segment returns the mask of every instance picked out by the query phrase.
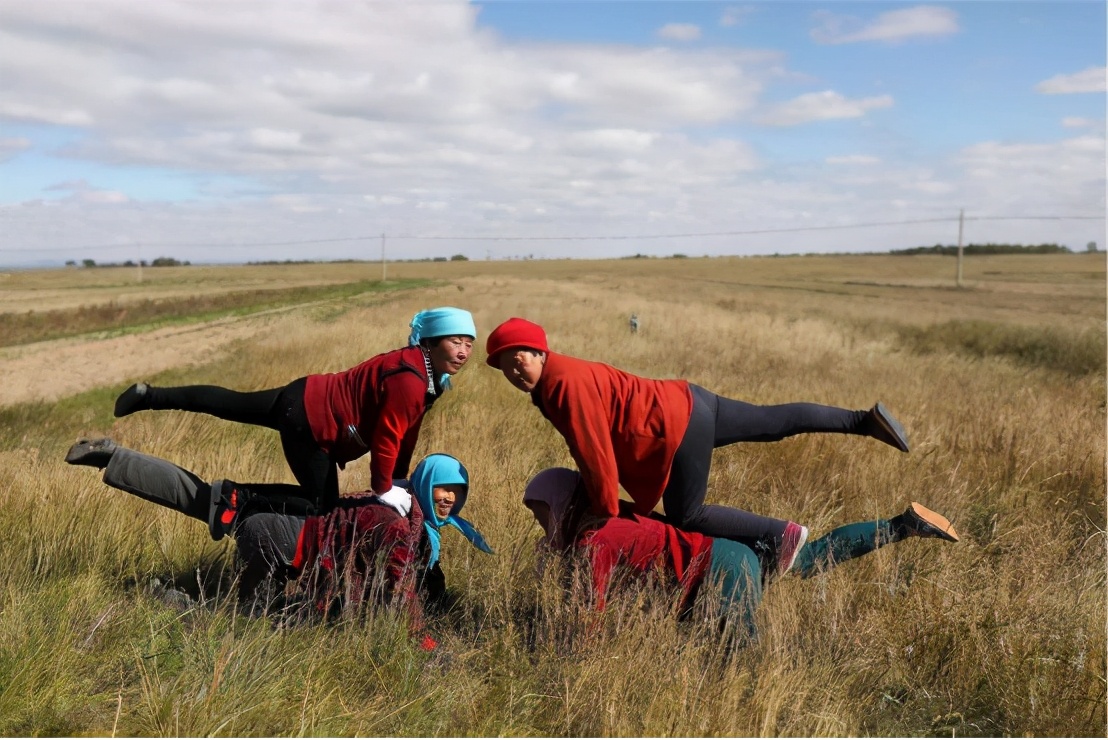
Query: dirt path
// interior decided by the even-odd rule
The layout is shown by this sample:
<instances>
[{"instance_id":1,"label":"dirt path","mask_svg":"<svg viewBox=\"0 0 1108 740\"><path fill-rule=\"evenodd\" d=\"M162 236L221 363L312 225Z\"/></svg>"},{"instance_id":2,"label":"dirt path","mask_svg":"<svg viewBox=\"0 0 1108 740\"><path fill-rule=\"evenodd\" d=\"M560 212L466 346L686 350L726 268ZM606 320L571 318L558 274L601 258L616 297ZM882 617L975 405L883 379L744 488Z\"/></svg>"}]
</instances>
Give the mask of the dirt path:
<instances>
[{"instance_id":1,"label":"dirt path","mask_svg":"<svg viewBox=\"0 0 1108 740\"><path fill-rule=\"evenodd\" d=\"M255 314L248 317L230 318L196 325L167 327L143 333L99 339L85 337L57 340L0 349L0 406L39 400L48 402L100 386L119 385L128 380L194 362L210 362L214 355L239 339L257 336L269 322L263 314Z\"/></svg>"}]
</instances>

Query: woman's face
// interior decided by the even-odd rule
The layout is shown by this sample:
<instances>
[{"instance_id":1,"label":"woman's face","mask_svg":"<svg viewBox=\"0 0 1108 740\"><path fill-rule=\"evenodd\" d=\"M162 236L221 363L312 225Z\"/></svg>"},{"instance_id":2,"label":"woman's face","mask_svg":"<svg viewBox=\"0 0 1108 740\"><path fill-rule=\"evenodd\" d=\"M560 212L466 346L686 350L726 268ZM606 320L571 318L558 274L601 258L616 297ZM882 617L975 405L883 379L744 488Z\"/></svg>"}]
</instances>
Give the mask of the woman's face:
<instances>
[{"instance_id":1,"label":"woman's face","mask_svg":"<svg viewBox=\"0 0 1108 740\"><path fill-rule=\"evenodd\" d=\"M437 377L443 373L454 375L462 368L472 353L473 339L467 336L447 336L440 339L429 349L431 365Z\"/></svg>"},{"instance_id":2,"label":"woman's face","mask_svg":"<svg viewBox=\"0 0 1108 740\"><path fill-rule=\"evenodd\" d=\"M433 506L436 516L440 519L446 519L452 512L456 502L462 495L466 487L462 484L443 484L434 486L432 490L432 500Z\"/></svg>"},{"instance_id":3,"label":"woman's face","mask_svg":"<svg viewBox=\"0 0 1108 740\"><path fill-rule=\"evenodd\" d=\"M522 391L529 393L534 390L541 377L546 357L544 353L528 349L509 349L500 353L498 360L498 365L505 377L513 386Z\"/></svg>"}]
</instances>

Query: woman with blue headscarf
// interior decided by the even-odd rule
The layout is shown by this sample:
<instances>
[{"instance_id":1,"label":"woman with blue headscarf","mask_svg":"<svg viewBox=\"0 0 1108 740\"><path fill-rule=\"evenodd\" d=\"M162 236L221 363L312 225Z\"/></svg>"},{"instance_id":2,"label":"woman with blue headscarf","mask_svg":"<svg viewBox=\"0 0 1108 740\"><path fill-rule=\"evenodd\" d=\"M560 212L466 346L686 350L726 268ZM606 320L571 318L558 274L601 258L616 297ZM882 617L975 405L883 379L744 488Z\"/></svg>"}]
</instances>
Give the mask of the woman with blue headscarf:
<instances>
[{"instance_id":1,"label":"woman with blue headscarf","mask_svg":"<svg viewBox=\"0 0 1108 740\"><path fill-rule=\"evenodd\" d=\"M351 612L367 601L391 601L407 608L412 632L427 650L436 645L423 631L423 599L436 600L445 592L445 580L439 567L441 527L456 527L478 550L493 552L477 529L459 515L469 495L469 473L459 460L444 454L430 454L414 468L410 481L398 480L383 496L367 492L345 496L325 515L305 515L287 500L262 493L266 486L219 480L208 483L195 474L168 461L119 446L109 438L81 440L67 451L66 463L103 469L103 483L206 523L215 541L229 535L235 539L243 569L239 579L240 597L250 601L262 580L272 580L280 592L288 580L296 581L298 595L327 617Z\"/></svg>"},{"instance_id":2,"label":"woman with blue headscarf","mask_svg":"<svg viewBox=\"0 0 1108 740\"><path fill-rule=\"evenodd\" d=\"M116 418L141 410L182 410L209 414L225 420L267 427L279 433L284 454L299 487L289 486L286 494L308 500L317 512L327 512L339 502L338 469L370 452L371 491L382 495L391 489L393 480L406 478L424 414L450 385L450 378L468 361L477 332L470 312L449 306L417 312L410 324L411 333L406 347L381 354L343 372L308 375L279 388L245 393L217 386L156 387L143 382L131 386L117 398L114 411Z\"/></svg>"}]
</instances>

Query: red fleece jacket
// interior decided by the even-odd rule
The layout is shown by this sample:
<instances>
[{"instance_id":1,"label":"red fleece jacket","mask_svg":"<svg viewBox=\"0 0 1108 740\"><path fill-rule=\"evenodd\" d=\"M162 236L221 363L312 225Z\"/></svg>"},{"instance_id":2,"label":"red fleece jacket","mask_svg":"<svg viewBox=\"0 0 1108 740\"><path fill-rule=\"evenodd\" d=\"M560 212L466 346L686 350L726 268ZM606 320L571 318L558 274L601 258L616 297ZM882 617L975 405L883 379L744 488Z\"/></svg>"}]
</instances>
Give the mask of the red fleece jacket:
<instances>
[{"instance_id":1,"label":"red fleece jacket","mask_svg":"<svg viewBox=\"0 0 1108 740\"><path fill-rule=\"evenodd\" d=\"M633 375L602 363L583 360L550 352L547 357L540 379L531 394L534 403L565 439L585 483L592 513L602 516L617 516L619 509L619 485L623 487L633 499L637 513L647 514L657 505L668 482L673 457L687 429L692 410L692 396L687 382L682 380L652 380Z\"/></svg>"},{"instance_id":2,"label":"red fleece jacket","mask_svg":"<svg viewBox=\"0 0 1108 740\"><path fill-rule=\"evenodd\" d=\"M371 489L378 493L388 492L393 481L407 476L423 417L437 396L428 394L429 380L422 350L416 346L382 353L344 372L307 376L304 398L305 410L315 441L341 466L370 452ZM354 425L356 436L350 432L349 425Z\"/></svg>"},{"instance_id":3,"label":"red fleece jacket","mask_svg":"<svg viewBox=\"0 0 1108 740\"><path fill-rule=\"evenodd\" d=\"M586 554L591 567L593 589L598 609L603 610L606 606L608 590L618 566L640 574L653 571L659 572L681 586L683 598L686 604L707 574L710 564L713 539L702 534L683 531L659 519L635 513L627 502L623 502L623 510L619 516L606 519L596 527L583 532L575 541L575 547Z\"/></svg>"},{"instance_id":4,"label":"red fleece jacket","mask_svg":"<svg viewBox=\"0 0 1108 740\"><path fill-rule=\"evenodd\" d=\"M291 566L299 571L301 586L325 613L337 599L345 608L358 607L366 598L399 599L408 608L413 633L423 628L422 606L417 593L418 572L422 561L421 550L425 536L422 513L416 504L406 518L392 508L362 494L342 497L336 508L325 515L308 517L299 535L296 554ZM383 593L374 594L372 588L384 587Z\"/></svg>"}]
</instances>

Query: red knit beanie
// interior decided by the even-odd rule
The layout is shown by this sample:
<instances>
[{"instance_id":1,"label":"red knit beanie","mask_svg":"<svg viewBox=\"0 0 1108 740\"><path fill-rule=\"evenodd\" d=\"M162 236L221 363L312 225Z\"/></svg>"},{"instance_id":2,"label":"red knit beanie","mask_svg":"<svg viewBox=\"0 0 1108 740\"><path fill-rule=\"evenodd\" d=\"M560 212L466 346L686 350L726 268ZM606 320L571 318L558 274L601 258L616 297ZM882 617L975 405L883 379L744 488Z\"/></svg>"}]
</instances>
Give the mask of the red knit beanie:
<instances>
[{"instance_id":1,"label":"red knit beanie","mask_svg":"<svg viewBox=\"0 0 1108 740\"><path fill-rule=\"evenodd\" d=\"M499 369L498 356L504 350L516 348L527 348L545 352L549 352L545 330L539 325L521 318L510 318L495 328L488 337L486 347L488 355L486 361L489 366Z\"/></svg>"}]
</instances>

